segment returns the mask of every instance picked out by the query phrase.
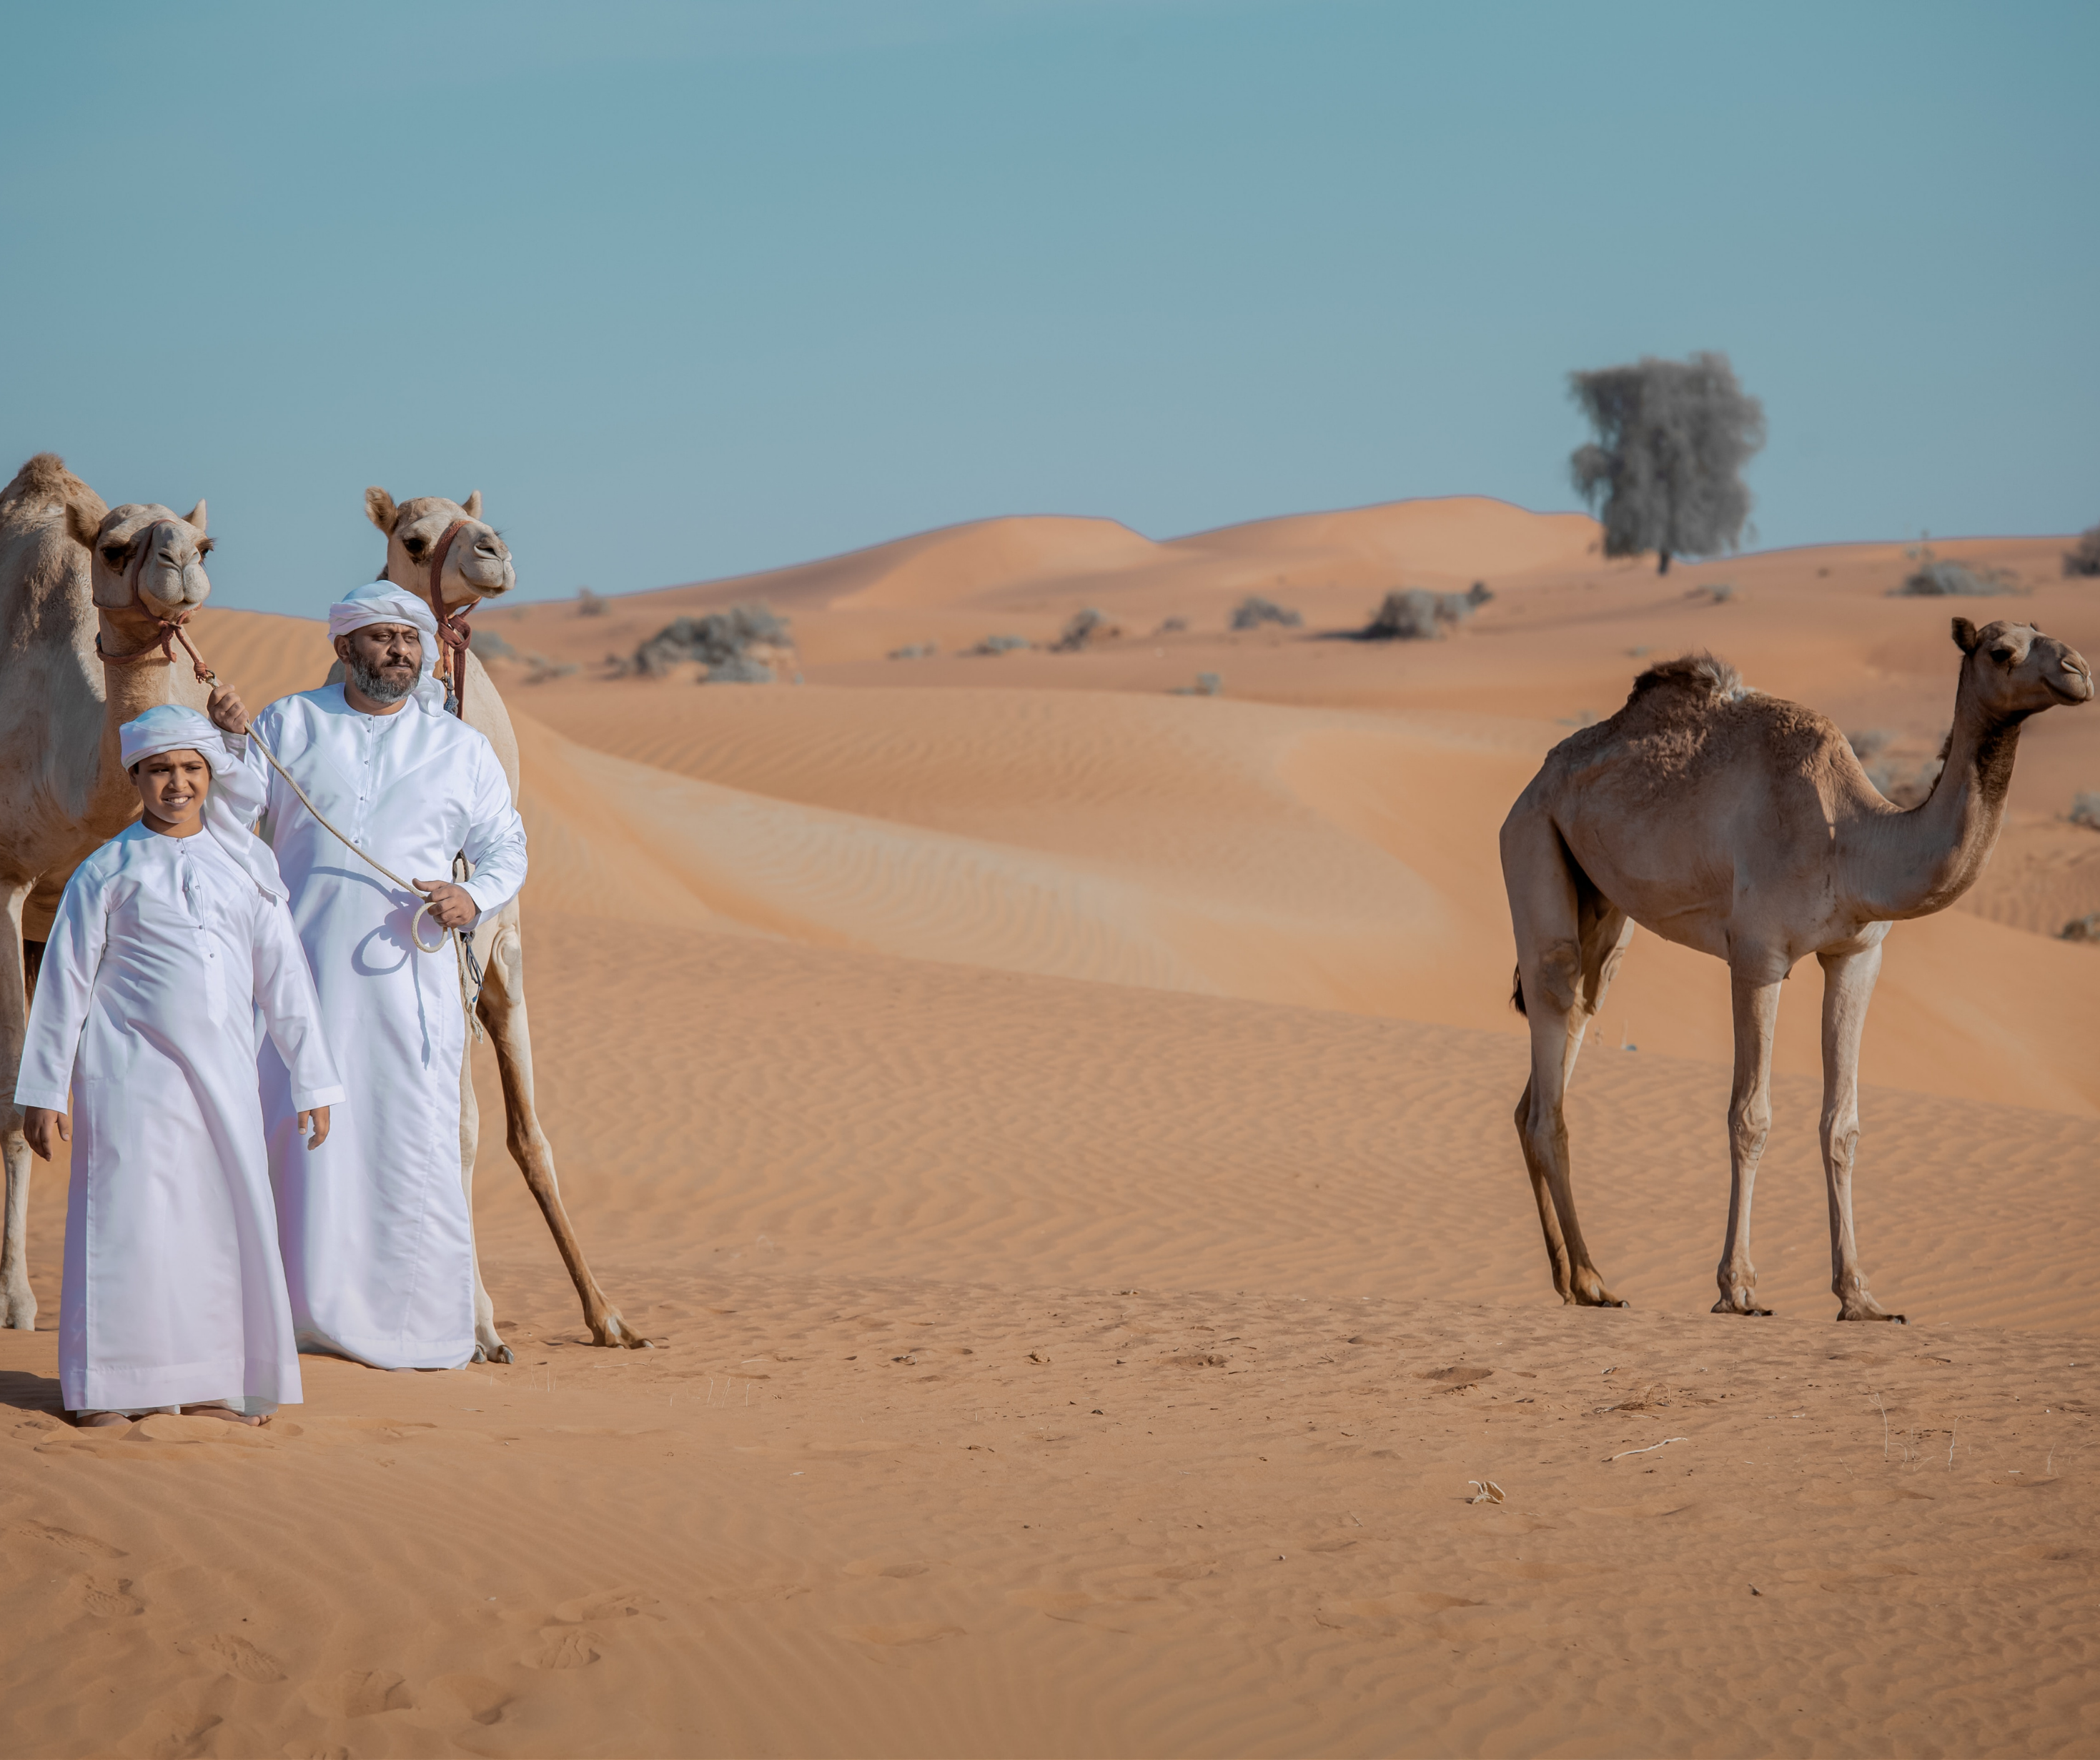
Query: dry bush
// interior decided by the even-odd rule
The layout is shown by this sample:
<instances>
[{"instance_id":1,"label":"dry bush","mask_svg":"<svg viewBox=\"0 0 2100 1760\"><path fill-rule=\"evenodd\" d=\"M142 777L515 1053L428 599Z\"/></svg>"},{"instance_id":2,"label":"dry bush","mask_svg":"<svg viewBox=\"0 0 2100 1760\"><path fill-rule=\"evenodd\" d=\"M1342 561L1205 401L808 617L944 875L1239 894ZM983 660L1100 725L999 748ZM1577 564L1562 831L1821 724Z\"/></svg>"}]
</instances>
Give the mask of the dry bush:
<instances>
[{"instance_id":1,"label":"dry bush","mask_svg":"<svg viewBox=\"0 0 2100 1760\"><path fill-rule=\"evenodd\" d=\"M1303 627L1303 615L1294 609L1285 607L1260 596L1249 596L1232 612L1229 627L1234 631L1251 631L1268 623L1294 628Z\"/></svg>"}]
</instances>

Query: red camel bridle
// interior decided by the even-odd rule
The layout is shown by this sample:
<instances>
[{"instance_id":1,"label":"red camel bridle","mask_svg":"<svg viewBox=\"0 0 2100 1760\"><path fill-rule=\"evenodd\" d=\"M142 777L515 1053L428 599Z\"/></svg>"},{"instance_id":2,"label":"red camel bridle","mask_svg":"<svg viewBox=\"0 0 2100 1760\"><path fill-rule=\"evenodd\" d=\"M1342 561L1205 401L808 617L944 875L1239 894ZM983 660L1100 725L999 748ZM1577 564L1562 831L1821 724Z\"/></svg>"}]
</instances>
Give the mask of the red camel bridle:
<instances>
[{"instance_id":1,"label":"red camel bridle","mask_svg":"<svg viewBox=\"0 0 2100 1760\"><path fill-rule=\"evenodd\" d=\"M156 521L139 535L122 577L129 587L129 605L152 618L159 627L159 638L139 650L114 654L104 647L99 630L95 638L95 651L107 665L130 665L152 661L157 656L157 663L172 664L172 646L179 640L191 658L198 683L216 683L215 675L205 666L183 627L190 614L173 618L161 615L145 605L139 584L143 565L156 547L155 540L161 521Z\"/></svg>"}]
</instances>

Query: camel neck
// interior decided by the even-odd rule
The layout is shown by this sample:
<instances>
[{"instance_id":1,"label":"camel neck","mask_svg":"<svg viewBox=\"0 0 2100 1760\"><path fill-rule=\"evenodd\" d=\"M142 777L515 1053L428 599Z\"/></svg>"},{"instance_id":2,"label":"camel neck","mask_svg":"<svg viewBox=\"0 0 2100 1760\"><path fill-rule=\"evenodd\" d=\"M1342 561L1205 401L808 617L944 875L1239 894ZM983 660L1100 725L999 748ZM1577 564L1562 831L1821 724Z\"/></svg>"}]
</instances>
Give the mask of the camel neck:
<instances>
[{"instance_id":1,"label":"camel neck","mask_svg":"<svg viewBox=\"0 0 2100 1760\"><path fill-rule=\"evenodd\" d=\"M1933 913L1952 904L1974 884L1994 850L2001 827L2024 715L1992 718L1977 703L1965 665L1943 768L1927 801L1909 812L1879 820L1873 863L1862 900L1875 920L1899 920Z\"/></svg>"}]
</instances>

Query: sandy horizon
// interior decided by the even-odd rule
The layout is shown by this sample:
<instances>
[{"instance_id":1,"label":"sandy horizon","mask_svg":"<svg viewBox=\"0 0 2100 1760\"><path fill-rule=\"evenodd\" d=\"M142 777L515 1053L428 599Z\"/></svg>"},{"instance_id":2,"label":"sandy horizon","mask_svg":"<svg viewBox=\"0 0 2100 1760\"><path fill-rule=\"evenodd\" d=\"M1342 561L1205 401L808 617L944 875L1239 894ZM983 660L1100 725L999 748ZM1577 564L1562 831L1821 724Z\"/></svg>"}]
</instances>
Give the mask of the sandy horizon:
<instances>
[{"instance_id":1,"label":"sandy horizon","mask_svg":"<svg viewBox=\"0 0 2100 1760\"><path fill-rule=\"evenodd\" d=\"M1494 831L1544 754L1660 658L1707 649L1872 742L1895 787L1936 752L1954 697L1951 615L2019 617L2100 658L2100 586L2060 578L2061 536L1934 540L1935 551L2011 577L2002 599L1895 598L1908 545L1864 541L1675 565L1603 559L1592 521L1461 496L1276 518L1157 542L1109 521L1048 516L974 521L792 568L607 599L484 605L474 618L519 733L532 868L523 903L540 1098L570 1210L607 1291L656 1349L597 1351L498 1129L486 1129L474 1190L483 1269L516 1363L410 1376L307 1358L307 1401L260 1433L180 1419L84 1433L56 1415L55 1333L64 1168L37 1165L30 1237L40 1330L0 1335L0 1551L9 1627L0 1752L30 1755L2089 1753L2100 1739L2091 1504L2100 951L2057 936L2100 904L2100 836L2066 815L2100 780L2100 709L2053 711L2025 728L1998 853L1957 908L1893 931L1864 1048L1859 1226L1873 1289L1909 1326L1834 1327L1817 1140L1820 979L1811 961L1784 1001L1754 1245L1770 1320L1710 1315L1727 1191L1726 968L1640 931L1577 1076L1569 1121L1586 1229L1628 1311L1564 1309L1553 1295L1511 1119L1526 1066ZM609 667L678 616L753 601L790 619L800 683L733 686ZM205 608L199 645L253 705L319 682L328 658L317 622ZM1478 580L1494 596L1445 642L1348 640L1394 587L1458 593ZM1067 654L1045 647L1083 609L1120 633ZM1304 621L1233 632L1233 606L1258 593ZM501 1111L486 1047L476 1063L485 1119Z\"/></svg>"}]
</instances>

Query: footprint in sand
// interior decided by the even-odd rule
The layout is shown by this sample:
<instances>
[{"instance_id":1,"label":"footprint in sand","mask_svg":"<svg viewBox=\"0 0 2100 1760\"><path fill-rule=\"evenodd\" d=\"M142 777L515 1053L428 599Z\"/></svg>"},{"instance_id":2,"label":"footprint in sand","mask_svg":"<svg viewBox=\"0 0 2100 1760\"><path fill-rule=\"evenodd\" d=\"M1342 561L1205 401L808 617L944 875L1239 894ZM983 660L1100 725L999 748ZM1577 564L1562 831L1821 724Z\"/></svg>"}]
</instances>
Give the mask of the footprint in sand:
<instances>
[{"instance_id":1,"label":"footprint in sand","mask_svg":"<svg viewBox=\"0 0 2100 1760\"><path fill-rule=\"evenodd\" d=\"M905 1579L926 1574L930 1566L918 1561L898 1561L870 1558L850 1562L843 1568L847 1574L858 1577Z\"/></svg>"},{"instance_id":2,"label":"footprint in sand","mask_svg":"<svg viewBox=\"0 0 2100 1760\"><path fill-rule=\"evenodd\" d=\"M568 1670L585 1667L598 1660L601 1653L591 1645L583 1630L575 1627L549 1627L542 1630L539 1635L540 1641L520 1658L526 1665L545 1670Z\"/></svg>"},{"instance_id":3,"label":"footprint in sand","mask_svg":"<svg viewBox=\"0 0 2100 1760\"><path fill-rule=\"evenodd\" d=\"M82 1601L87 1613L99 1617L122 1617L143 1613L144 1605L130 1594L130 1579L85 1577L78 1579L82 1587Z\"/></svg>"},{"instance_id":4,"label":"footprint in sand","mask_svg":"<svg viewBox=\"0 0 2100 1760\"><path fill-rule=\"evenodd\" d=\"M212 1733L222 1723L221 1718L213 1714L194 1716L179 1714L162 1721L161 1733L151 1738L144 1751L154 1760L188 1760L206 1753L213 1745Z\"/></svg>"},{"instance_id":5,"label":"footprint in sand","mask_svg":"<svg viewBox=\"0 0 2100 1760\"><path fill-rule=\"evenodd\" d=\"M65 1529L32 1520L20 1525L15 1531L46 1540L64 1549L88 1556L104 1559L116 1559L128 1555L122 1549L90 1536L77 1533Z\"/></svg>"},{"instance_id":6,"label":"footprint in sand","mask_svg":"<svg viewBox=\"0 0 2100 1760\"><path fill-rule=\"evenodd\" d=\"M411 1708L411 1703L400 1675L384 1670L351 1670L336 1676L306 1683L302 1693L310 1709L321 1717L354 1718L373 1714L385 1710Z\"/></svg>"},{"instance_id":7,"label":"footprint in sand","mask_svg":"<svg viewBox=\"0 0 2100 1760\"><path fill-rule=\"evenodd\" d=\"M514 1696L507 1689L483 1676L463 1673L439 1676L430 1682L430 1691L440 1701L451 1701L478 1723L487 1725L498 1722L504 1707Z\"/></svg>"},{"instance_id":8,"label":"footprint in sand","mask_svg":"<svg viewBox=\"0 0 2100 1760\"><path fill-rule=\"evenodd\" d=\"M179 1652L196 1657L214 1665L227 1675L258 1683L274 1683L285 1679L285 1672L276 1661L239 1635L219 1634L201 1639L183 1641L177 1644Z\"/></svg>"},{"instance_id":9,"label":"footprint in sand","mask_svg":"<svg viewBox=\"0 0 2100 1760\"><path fill-rule=\"evenodd\" d=\"M656 1598L638 1591L624 1589L602 1591L579 1597L559 1604L554 1610L553 1619L567 1625L638 1617L660 1619L664 1616L654 1611L659 1604Z\"/></svg>"}]
</instances>

